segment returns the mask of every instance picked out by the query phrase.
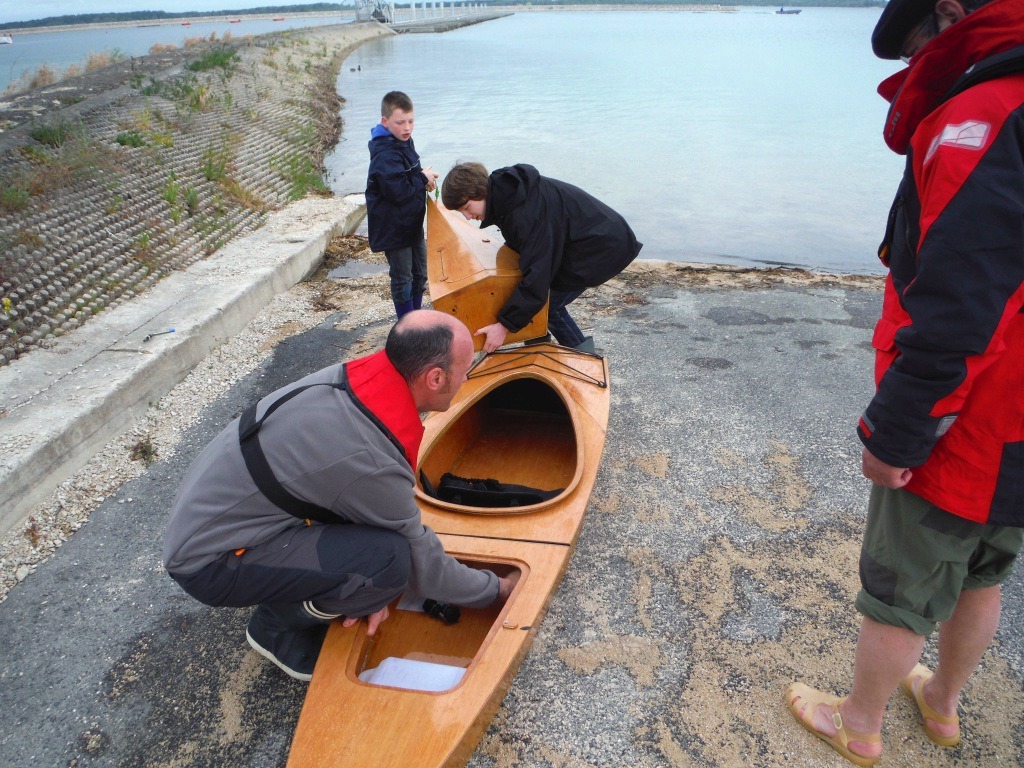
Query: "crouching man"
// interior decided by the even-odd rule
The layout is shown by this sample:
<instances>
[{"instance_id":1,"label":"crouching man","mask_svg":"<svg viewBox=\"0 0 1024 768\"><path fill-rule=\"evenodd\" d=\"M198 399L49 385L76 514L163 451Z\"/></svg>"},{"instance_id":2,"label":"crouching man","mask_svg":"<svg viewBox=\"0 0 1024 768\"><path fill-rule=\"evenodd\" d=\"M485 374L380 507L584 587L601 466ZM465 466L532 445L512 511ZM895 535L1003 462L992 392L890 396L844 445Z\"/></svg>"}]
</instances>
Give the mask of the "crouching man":
<instances>
[{"instance_id":1,"label":"crouching man","mask_svg":"<svg viewBox=\"0 0 1024 768\"><path fill-rule=\"evenodd\" d=\"M419 412L447 410L474 360L471 332L456 319L439 312L424 310L410 312L391 329L384 351L323 369L269 395L228 425L199 455L185 476L173 506L163 553L167 572L189 595L210 606L256 606L245 633L251 646L295 679L309 681L330 622L342 616L346 627L366 616L371 636L388 616L388 603L408 588L420 595L468 607L482 607L509 597L514 580L465 566L446 554L434 531L424 526L414 499L414 468L423 432Z\"/></svg>"}]
</instances>

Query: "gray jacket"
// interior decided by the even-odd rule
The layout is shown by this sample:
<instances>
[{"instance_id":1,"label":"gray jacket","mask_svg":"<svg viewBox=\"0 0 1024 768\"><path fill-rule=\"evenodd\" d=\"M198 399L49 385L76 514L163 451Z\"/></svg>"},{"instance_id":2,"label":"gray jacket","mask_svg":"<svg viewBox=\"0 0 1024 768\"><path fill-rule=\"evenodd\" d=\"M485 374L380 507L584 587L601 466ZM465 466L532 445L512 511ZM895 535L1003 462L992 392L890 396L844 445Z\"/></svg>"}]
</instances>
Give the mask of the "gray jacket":
<instances>
[{"instance_id":1,"label":"gray jacket","mask_svg":"<svg viewBox=\"0 0 1024 768\"><path fill-rule=\"evenodd\" d=\"M440 600L470 607L483 607L495 601L498 591L498 579L493 573L466 567L447 554L435 533L423 524L413 495L414 475L403 453L356 407L348 393L325 385L304 391L278 408L260 430L260 443L275 476L291 494L329 510L346 522L375 526L401 533L410 543L412 559L411 590ZM204 449L187 472L174 503L164 546L164 565L170 573L192 574L225 553L258 545L304 522L274 505L257 488L243 461L236 418ZM260 400L257 418L285 392L307 384L341 382L343 365L335 365L318 371Z\"/></svg>"}]
</instances>

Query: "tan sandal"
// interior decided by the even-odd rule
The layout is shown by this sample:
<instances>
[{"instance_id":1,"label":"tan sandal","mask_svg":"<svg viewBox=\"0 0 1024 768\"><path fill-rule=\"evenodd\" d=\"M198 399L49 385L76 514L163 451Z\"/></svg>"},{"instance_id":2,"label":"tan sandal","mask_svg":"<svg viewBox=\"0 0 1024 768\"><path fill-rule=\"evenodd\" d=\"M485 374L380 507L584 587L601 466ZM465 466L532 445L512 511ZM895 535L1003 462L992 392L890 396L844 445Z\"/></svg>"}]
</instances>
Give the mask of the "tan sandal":
<instances>
[{"instance_id":1,"label":"tan sandal","mask_svg":"<svg viewBox=\"0 0 1024 768\"><path fill-rule=\"evenodd\" d=\"M844 726L838 705L845 699L816 690L802 683L791 683L786 690L787 705L793 715L804 728L830 746L851 763L866 768L877 765L880 761L880 756L866 756L853 752L848 745L852 741L874 744L881 744L881 737L879 733L869 734L857 732ZM832 707L832 719L837 731L835 735L831 736L817 730L813 724L813 713L820 703Z\"/></svg>"},{"instance_id":2,"label":"tan sandal","mask_svg":"<svg viewBox=\"0 0 1024 768\"><path fill-rule=\"evenodd\" d=\"M916 704L923 719L925 733L932 742L943 747L953 747L958 745L961 739L958 714L944 715L938 712L928 705L924 698L923 689L926 682L933 676L933 672L921 664L917 664L908 676L902 681L901 686L903 690ZM944 725L957 725L957 732L951 736L946 736L938 733L928 725L928 719Z\"/></svg>"}]
</instances>

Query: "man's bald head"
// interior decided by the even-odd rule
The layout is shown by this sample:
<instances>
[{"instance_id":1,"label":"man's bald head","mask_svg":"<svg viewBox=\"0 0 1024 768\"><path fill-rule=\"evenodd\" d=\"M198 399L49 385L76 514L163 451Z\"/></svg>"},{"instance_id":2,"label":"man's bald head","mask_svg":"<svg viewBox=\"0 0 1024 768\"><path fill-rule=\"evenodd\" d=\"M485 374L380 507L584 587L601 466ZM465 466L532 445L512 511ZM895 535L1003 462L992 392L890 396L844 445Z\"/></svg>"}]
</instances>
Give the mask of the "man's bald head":
<instances>
[{"instance_id":1,"label":"man's bald head","mask_svg":"<svg viewBox=\"0 0 1024 768\"><path fill-rule=\"evenodd\" d=\"M386 355L405 380L410 383L430 368L438 367L446 371L451 370L457 349L467 344L472 348L472 337L467 327L460 321L450 315L434 310L415 310L404 315L391 329L385 347Z\"/></svg>"}]
</instances>

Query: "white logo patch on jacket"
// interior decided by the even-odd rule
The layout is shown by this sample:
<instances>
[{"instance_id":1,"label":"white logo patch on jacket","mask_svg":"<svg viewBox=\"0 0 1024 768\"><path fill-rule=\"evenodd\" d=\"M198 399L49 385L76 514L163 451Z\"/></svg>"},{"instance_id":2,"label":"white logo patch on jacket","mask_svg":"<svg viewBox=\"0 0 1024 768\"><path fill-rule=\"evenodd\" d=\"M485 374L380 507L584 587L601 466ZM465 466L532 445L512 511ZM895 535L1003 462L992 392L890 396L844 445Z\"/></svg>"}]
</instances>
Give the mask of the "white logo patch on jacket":
<instances>
[{"instance_id":1,"label":"white logo patch on jacket","mask_svg":"<svg viewBox=\"0 0 1024 768\"><path fill-rule=\"evenodd\" d=\"M990 123L974 120L970 120L959 124L952 124L945 126L942 130L932 141L923 163L927 164L939 147L943 145L960 147L974 150L978 150L984 147L991 128Z\"/></svg>"}]
</instances>

